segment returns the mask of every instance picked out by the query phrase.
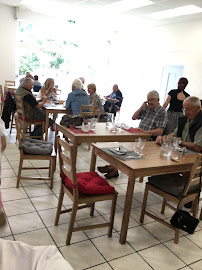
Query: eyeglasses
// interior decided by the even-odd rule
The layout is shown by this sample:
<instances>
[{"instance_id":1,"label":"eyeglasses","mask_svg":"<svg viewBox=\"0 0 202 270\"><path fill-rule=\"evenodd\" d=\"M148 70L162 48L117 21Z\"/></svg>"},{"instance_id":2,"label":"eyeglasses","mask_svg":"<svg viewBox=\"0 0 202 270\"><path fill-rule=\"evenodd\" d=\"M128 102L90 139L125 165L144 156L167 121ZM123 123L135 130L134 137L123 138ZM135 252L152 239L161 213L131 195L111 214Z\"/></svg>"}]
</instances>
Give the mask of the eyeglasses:
<instances>
[{"instance_id":1,"label":"eyeglasses","mask_svg":"<svg viewBox=\"0 0 202 270\"><path fill-rule=\"evenodd\" d=\"M153 102L158 99L149 99L146 101L151 102Z\"/></svg>"},{"instance_id":2,"label":"eyeglasses","mask_svg":"<svg viewBox=\"0 0 202 270\"><path fill-rule=\"evenodd\" d=\"M182 111L185 111L183 112L188 111L189 111L193 109L194 108L183 108Z\"/></svg>"}]
</instances>

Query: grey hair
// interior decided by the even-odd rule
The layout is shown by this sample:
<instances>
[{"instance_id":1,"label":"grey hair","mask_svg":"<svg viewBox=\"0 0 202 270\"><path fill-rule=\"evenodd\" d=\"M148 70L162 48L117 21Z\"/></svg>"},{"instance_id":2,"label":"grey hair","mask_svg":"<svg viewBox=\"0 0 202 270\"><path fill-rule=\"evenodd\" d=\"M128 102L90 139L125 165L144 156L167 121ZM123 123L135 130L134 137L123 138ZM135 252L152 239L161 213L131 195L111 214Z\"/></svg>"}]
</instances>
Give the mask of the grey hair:
<instances>
[{"instance_id":1,"label":"grey hair","mask_svg":"<svg viewBox=\"0 0 202 270\"><path fill-rule=\"evenodd\" d=\"M32 78L26 77L25 78L22 83L21 86L26 88L32 85L33 87L34 81Z\"/></svg>"},{"instance_id":2,"label":"grey hair","mask_svg":"<svg viewBox=\"0 0 202 270\"><path fill-rule=\"evenodd\" d=\"M159 99L159 93L155 90L151 90L153 91L148 92L147 97L152 96L158 99Z\"/></svg>"},{"instance_id":3,"label":"grey hair","mask_svg":"<svg viewBox=\"0 0 202 270\"><path fill-rule=\"evenodd\" d=\"M190 96L186 98L183 103L188 100L189 100L191 106L196 107L198 106L201 107L201 103L199 98L194 96Z\"/></svg>"},{"instance_id":4,"label":"grey hair","mask_svg":"<svg viewBox=\"0 0 202 270\"><path fill-rule=\"evenodd\" d=\"M81 90L83 85L82 84L81 80L79 79L75 79L72 84L75 88L76 89L80 89Z\"/></svg>"}]
</instances>

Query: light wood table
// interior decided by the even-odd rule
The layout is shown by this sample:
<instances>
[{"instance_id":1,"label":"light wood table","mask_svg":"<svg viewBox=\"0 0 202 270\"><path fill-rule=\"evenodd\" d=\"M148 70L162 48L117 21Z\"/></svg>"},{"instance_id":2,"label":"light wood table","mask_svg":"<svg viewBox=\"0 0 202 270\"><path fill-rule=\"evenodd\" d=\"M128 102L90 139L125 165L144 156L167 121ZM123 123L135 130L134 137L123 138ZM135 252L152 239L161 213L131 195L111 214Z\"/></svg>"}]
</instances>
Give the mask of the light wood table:
<instances>
[{"instance_id":1,"label":"light wood table","mask_svg":"<svg viewBox=\"0 0 202 270\"><path fill-rule=\"evenodd\" d=\"M111 132L109 128L106 128L106 123L97 123L95 133L84 133L86 132L80 133L74 133L71 129L61 125L57 124L56 125L56 131L55 135L57 136L58 132L59 132L63 133L65 137L69 138L72 142L75 148L77 154L77 148L79 143L83 143L104 142L133 142L139 137L149 140L151 136L151 135L145 132L129 133L131 132L123 131L118 131L114 133ZM55 138L55 143L58 141ZM55 144L55 148L57 149L56 144Z\"/></svg>"},{"instance_id":2,"label":"light wood table","mask_svg":"<svg viewBox=\"0 0 202 270\"><path fill-rule=\"evenodd\" d=\"M125 201L122 223L120 238L120 243L125 245L127 234L128 226L130 215L133 196L134 187L136 178L140 177L156 175L179 172L188 171L190 170L195 160L197 154L187 155L182 159L178 162L173 161L168 157L160 156L160 146L153 142L146 142L146 145L143 151L145 155L144 159L134 160L130 160L124 161L113 156L109 154L102 150L102 148L116 147L121 144L113 143L102 143L93 144L91 163L90 171L95 171L96 157L98 156L110 164L114 166L119 170L128 176L128 182ZM129 150L133 150L133 143L121 143Z\"/></svg>"},{"instance_id":3,"label":"light wood table","mask_svg":"<svg viewBox=\"0 0 202 270\"><path fill-rule=\"evenodd\" d=\"M49 120L49 114L60 114L58 113L65 114L72 114L72 110L71 109L67 109L62 106L64 105L57 105L55 106L43 106L43 109L46 115L45 133L45 139L47 142L48 136Z\"/></svg>"}]
</instances>

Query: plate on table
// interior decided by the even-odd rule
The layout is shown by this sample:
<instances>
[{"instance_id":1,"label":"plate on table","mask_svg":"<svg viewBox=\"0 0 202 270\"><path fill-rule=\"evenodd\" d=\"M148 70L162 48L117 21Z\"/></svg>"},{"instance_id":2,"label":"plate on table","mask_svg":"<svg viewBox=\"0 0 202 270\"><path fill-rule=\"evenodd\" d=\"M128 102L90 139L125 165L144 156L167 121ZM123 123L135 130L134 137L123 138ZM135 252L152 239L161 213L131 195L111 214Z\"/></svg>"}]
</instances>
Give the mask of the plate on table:
<instances>
[{"instance_id":1,"label":"plate on table","mask_svg":"<svg viewBox=\"0 0 202 270\"><path fill-rule=\"evenodd\" d=\"M81 129L82 126L80 125L74 127L77 129Z\"/></svg>"}]
</instances>

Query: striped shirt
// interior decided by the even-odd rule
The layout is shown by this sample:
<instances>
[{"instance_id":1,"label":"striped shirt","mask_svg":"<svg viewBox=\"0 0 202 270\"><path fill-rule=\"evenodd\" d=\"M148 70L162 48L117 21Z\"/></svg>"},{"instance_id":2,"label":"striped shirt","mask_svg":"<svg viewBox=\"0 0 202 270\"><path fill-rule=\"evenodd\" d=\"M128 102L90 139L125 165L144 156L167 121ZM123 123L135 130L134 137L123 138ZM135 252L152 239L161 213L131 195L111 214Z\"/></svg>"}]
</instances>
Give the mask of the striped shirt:
<instances>
[{"instance_id":1,"label":"striped shirt","mask_svg":"<svg viewBox=\"0 0 202 270\"><path fill-rule=\"evenodd\" d=\"M148 106L141 111L139 115L139 119L141 119L141 121L138 127L146 131L155 129L160 128L165 128L167 123L167 113L165 109L159 105L158 107L153 110L150 109L149 106Z\"/></svg>"},{"instance_id":2,"label":"striped shirt","mask_svg":"<svg viewBox=\"0 0 202 270\"><path fill-rule=\"evenodd\" d=\"M102 102L99 96L94 92L91 96L89 94L89 99L90 105L94 106L98 106L97 107L101 112L101 114L104 114L104 108L102 104Z\"/></svg>"}]
</instances>

